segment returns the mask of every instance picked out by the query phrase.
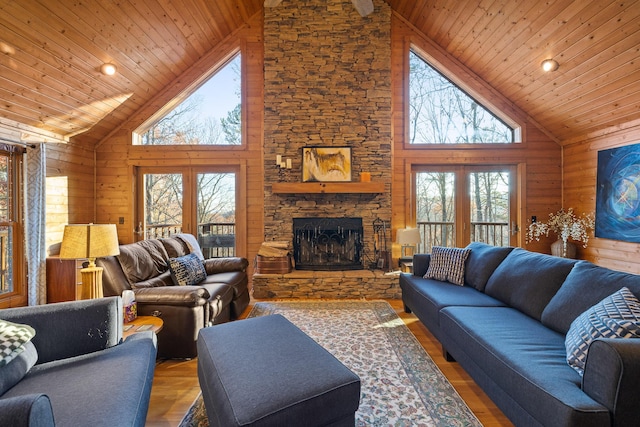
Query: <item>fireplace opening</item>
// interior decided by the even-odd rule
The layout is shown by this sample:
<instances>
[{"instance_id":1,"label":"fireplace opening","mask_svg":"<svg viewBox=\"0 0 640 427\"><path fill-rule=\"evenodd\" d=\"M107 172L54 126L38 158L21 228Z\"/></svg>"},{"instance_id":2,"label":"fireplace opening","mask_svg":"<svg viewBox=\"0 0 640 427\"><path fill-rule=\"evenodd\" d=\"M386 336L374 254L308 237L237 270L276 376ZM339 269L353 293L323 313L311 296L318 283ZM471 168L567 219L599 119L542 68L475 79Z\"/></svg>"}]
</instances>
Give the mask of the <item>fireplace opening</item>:
<instances>
[{"instance_id":1,"label":"fireplace opening","mask_svg":"<svg viewBox=\"0 0 640 427\"><path fill-rule=\"evenodd\" d=\"M362 259L363 241L363 231L362 218L293 218L293 241L295 268L299 270L356 270L363 269Z\"/></svg>"}]
</instances>

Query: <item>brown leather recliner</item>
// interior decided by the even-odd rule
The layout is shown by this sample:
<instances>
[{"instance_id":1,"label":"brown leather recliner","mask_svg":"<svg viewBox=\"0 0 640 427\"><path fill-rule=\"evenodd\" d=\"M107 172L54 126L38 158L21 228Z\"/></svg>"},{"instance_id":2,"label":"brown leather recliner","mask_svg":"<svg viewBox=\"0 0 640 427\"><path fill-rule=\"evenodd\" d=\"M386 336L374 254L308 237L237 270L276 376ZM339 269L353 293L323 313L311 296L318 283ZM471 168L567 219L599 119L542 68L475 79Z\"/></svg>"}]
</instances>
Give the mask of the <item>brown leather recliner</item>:
<instances>
[{"instance_id":1,"label":"brown leather recliner","mask_svg":"<svg viewBox=\"0 0 640 427\"><path fill-rule=\"evenodd\" d=\"M175 286L167 261L193 252L200 253L200 248L193 248L194 241L193 236L178 235L161 239L150 239L120 246L120 255L96 259L96 265L103 267L103 288L105 296L122 295L123 290L134 290L138 309L138 315L162 317L164 324L158 335L158 358L192 358L197 356L196 342L199 330L204 327L237 319L249 304L248 280L246 270L248 263L246 258L235 257L207 259L203 261L207 275L206 279L196 285L190 286Z\"/></svg>"}]
</instances>

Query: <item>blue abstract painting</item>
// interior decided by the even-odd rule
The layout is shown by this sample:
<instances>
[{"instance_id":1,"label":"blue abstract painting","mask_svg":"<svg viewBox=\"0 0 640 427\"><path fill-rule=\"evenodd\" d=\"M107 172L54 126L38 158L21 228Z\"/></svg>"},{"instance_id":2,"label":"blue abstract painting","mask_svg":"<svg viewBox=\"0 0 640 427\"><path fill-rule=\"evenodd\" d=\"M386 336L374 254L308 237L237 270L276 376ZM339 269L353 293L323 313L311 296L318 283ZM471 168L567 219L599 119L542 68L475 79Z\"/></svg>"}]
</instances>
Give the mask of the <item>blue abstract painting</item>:
<instances>
[{"instance_id":1,"label":"blue abstract painting","mask_svg":"<svg viewBox=\"0 0 640 427\"><path fill-rule=\"evenodd\" d=\"M596 202L596 212L595 237L640 243L640 143L626 146L612 149L598 151Z\"/></svg>"}]
</instances>

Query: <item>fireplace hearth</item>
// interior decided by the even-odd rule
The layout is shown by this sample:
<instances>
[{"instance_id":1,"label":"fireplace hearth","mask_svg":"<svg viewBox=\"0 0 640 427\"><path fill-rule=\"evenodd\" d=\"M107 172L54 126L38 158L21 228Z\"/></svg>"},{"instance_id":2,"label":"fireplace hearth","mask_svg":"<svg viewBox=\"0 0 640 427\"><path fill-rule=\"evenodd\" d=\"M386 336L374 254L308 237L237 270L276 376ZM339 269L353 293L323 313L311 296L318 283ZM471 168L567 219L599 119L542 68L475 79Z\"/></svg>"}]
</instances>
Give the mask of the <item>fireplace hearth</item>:
<instances>
[{"instance_id":1,"label":"fireplace hearth","mask_svg":"<svg viewBox=\"0 0 640 427\"><path fill-rule=\"evenodd\" d=\"M362 218L293 218L293 241L295 268L299 270L356 270L363 269L362 259L363 241L363 226Z\"/></svg>"}]
</instances>

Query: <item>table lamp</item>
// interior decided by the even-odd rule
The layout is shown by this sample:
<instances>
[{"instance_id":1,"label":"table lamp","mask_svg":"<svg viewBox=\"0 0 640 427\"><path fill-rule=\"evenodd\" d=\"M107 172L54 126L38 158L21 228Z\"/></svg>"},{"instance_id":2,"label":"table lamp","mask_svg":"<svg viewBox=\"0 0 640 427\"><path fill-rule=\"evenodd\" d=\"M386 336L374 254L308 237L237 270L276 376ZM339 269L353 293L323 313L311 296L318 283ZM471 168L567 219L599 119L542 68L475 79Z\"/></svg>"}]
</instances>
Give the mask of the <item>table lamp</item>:
<instances>
[{"instance_id":1,"label":"table lamp","mask_svg":"<svg viewBox=\"0 0 640 427\"><path fill-rule=\"evenodd\" d=\"M418 245L421 241L420 231L416 228L407 228L405 229L398 229L396 233L396 239L397 243L401 245L401 257L406 257L406 249L410 247L413 248L414 254L417 243Z\"/></svg>"},{"instance_id":2,"label":"table lamp","mask_svg":"<svg viewBox=\"0 0 640 427\"><path fill-rule=\"evenodd\" d=\"M82 299L103 298L102 277L103 268L95 266L95 258L115 255L119 255L119 247L117 235L117 230L115 224L83 224L81 225L66 225L64 231L60 252L60 258L67 259L80 259L87 258L89 262L89 266L80 270L82 278Z\"/></svg>"}]
</instances>

